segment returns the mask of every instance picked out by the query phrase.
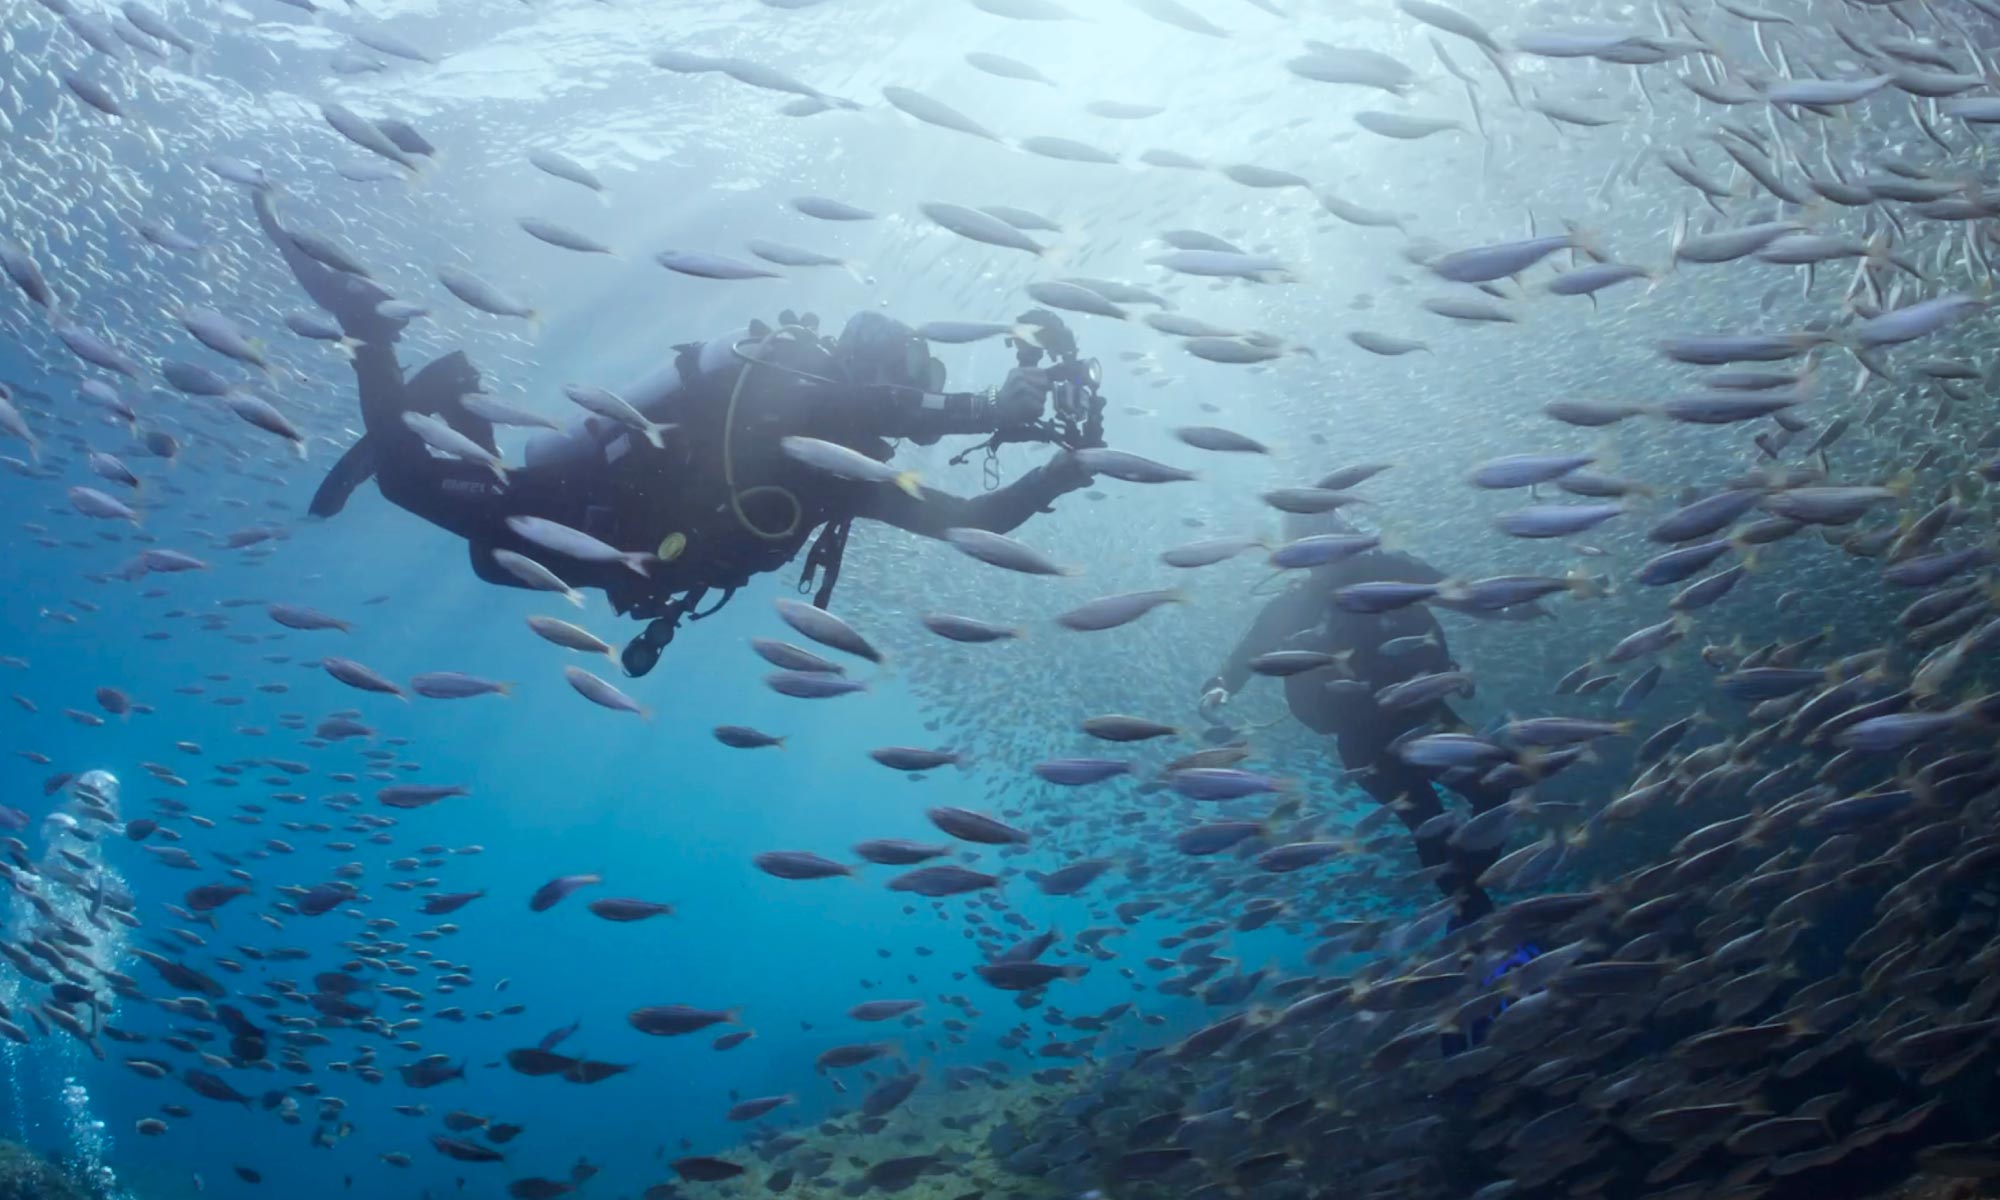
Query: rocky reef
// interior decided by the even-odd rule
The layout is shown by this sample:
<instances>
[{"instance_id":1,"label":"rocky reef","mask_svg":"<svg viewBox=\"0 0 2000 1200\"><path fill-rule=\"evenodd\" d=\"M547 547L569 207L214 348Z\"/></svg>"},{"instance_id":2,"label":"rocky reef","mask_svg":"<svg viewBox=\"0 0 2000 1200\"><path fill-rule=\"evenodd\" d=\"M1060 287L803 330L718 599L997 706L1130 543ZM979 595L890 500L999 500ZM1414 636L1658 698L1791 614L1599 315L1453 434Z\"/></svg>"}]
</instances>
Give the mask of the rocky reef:
<instances>
[{"instance_id":1,"label":"rocky reef","mask_svg":"<svg viewBox=\"0 0 2000 1200\"><path fill-rule=\"evenodd\" d=\"M2000 1195L2000 1181L1988 1180L1948 1179L1920 1176L1899 1190L1885 1194L1880 1200L1982 1200Z\"/></svg>"},{"instance_id":2,"label":"rocky reef","mask_svg":"<svg viewBox=\"0 0 2000 1200\"><path fill-rule=\"evenodd\" d=\"M26 1147L14 1142L0 1140L0 1200L94 1200L93 1193L77 1183L56 1166Z\"/></svg>"}]
</instances>

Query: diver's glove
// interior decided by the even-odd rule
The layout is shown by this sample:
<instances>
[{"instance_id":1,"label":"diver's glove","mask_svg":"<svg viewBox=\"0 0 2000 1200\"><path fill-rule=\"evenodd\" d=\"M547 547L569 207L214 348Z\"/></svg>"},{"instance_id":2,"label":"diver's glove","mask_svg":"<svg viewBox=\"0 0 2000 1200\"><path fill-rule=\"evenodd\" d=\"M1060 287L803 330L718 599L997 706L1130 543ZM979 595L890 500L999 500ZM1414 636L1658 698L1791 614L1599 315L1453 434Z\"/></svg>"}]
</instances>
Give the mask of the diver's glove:
<instances>
[{"instance_id":1,"label":"diver's glove","mask_svg":"<svg viewBox=\"0 0 2000 1200\"><path fill-rule=\"evenodd\" d=\"M1087 487L1095 482L1095 475L1074 452L1064 449L1054 455L1042 469L1049 482L1060 491L1066 493Z\"/></svg>"},{"instance_id":2,"label":"diver's glove","mask_svg":"<svg viewBox=\"0 0 2000 1200\"><path fill-rule=\"evenodd\" d=\"M1028 367L1016 367L1010 371L1005 380L995 393L985 399L986 412L996 429L1030 423L1039 419L1046 404L1051 384L1049 374L1044 370Z\"/></svg>"}]
</instances>

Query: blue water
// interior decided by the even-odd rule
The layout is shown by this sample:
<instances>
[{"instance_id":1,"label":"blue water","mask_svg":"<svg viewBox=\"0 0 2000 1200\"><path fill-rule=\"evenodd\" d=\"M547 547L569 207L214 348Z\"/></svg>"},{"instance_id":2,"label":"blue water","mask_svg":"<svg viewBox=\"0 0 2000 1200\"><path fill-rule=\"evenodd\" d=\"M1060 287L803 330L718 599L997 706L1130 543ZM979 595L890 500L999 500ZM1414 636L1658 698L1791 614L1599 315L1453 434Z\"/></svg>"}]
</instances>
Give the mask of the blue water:
<instances>
[{"instance_id":1,"label":"blue water","mask_svg":"<svg viewBox=\"0 0 2000 1200\"><path fill-rule=\"evenodd\" d=\"M774 632L767 599L779 586L755 589L673 646L669 660L637 694L657 709L649 720L593 709L550 677L568 653L513 632L526 614L566 608L479 584L459 571L460 546L368 496L326 528L303 528L263 567L172 579L171 597L145 602L132 585L67 582L48 590L8 588L4 623L33 673L9 682L46 710L9 716L10 745L120 775L129 812L156 794L188 800L222 827L192 844L242 849L281 836L300 852L254 864L260 898L280 884L313 884L343 860L367 862L365 914L396 916L395 938L447 919L461 930L430 948L472 968L479 983L449 999L471 1012L522 1003L526 1014L461 1025L425 1021L425 1049L466 1060L471 1083L408 1093L393 1078L372 1089L320 1072L321 1085L347 1098L356 1134L336 1152L305 1153L300 1131L204 1102L170 1083L138 1083L119 1066L69 1059L113 1134L111 1160L140 1179L200 1170L217 1191L246 1188L220 1167L237 1161L262 1171L266 1186L317 1192L335 1165L364 1191L430 1184L480 1168L440 1163L426 1147L407 1172L373 1161L435 1125L389 1113L392 1102L457 1107L528 1125L513 1154L520 1172L558 1176L579 1153L608 1165L599 1187L660 1182L667 1174L630 1151L687 1139L706 1152L726 1149L728 1089L746 1096L799 1092L803 1117L837 1101L810 1067L826 1046L888 1034L935 1068L991 1057L986 1041L1017 1016L1006 997L945 976L979 961L960 931L899 895L849 879L790 883L753 871L749 859L765 849L812 849L838 858L861 836L926 838L925 804L981 805L977 782L947 769L914 786L874 765L859 748L918 737L919 707L892 677L870 695L812 706L762 691L745 639ZM228 813L260 792L254 781L232 793L201 787L206 762L305 755L282 730L248 738L240 729L283 710L316 714L351 704L386 735L408 738L422 781L467 784L473 795L400 816L395 846L335 854L274 822L328 818L318 806L270 804L262 826L234 827ZM289 634L249 648L186 632L135 652L129 631L174 626L159 615L171 604L199 613L228 598L302 595L327 612L354 615L355 633ZM320 650L350 653L395 678L474 662L494 678L531 680L516 696L447 703L352 694L303 661L267 665L263 653L291 653L308 662ZM290 918L281 936L256 923L251 899L223 908L208 939L218 952L242 942L304 946L314 961L267 968L300 980L339 961L361 924L342 913ZM928 1050L925 1032L847 1021L844 1009L869 997L933 998L941 990L975 994L988 1015L963 1049ZM487 1068L500 1054L575 1020L583 1026L562 1049L639 1067L589 1088ZM447 858L440 890L490 893L449 918L422 918L379 863L432 843L486 846L480 856ZM719 1056L706 1035L649 1039L625 1026L629 1008L672 1003L739 1010L758 1037ZM111 850L145 911L218 873L164 870L127 846ZM89 710L96 686L112 683L160 712L91 729L62 718L60 707ZM677 915L626 926L597 920L582 905L597 894L673 902ZM787 748L746 754L714 743L705 729L723 718L791 734ZM544 914L529 913L526 897L548 877L588 871L606 881ZM1007 898L1029 920L1081 925L1084 899L1052 900L1016 885ZM127 1132L173 1092L201 1114L156 1142ZM1108 970L1063 995L1076 1013L1129 997ZM30 1144L61 1144L47 1092L29 1091ZM353 739L309 756L321 770L361 770L368 740ZM14 758L5 768L9 794L32 797L48 771ZM138 759L165 761L196 783L183 791L148 782ZM73 627L46 618L69 595L102 607ZM202 697L174 696L173 687L213 672L234 676ZM274 629L259 608L236 608L231 626L268 637ZM17 529L9 535L9 561L31 565L39 553ZM315 797L339 786L308 777L302 790ZM177 739L201 744L200 760L171 749ZM270 681L293 689L275 698L253 690ZM241 709L211 704L216 696L248 696ZM31 484L0 482L26 504ZM415 1059L384 1045L385 1065ZM303 506L304 483L285 496Z\"/></svg>"},{"instance_id":2,"label":"blue water","mask_svg":"<svg viewBox=\"0 0 2000 1200\"><path fill-rule=\"evenodd\" d=\"M219 825L180 843L206 861L202 872L168 870L127 844L111 843L108 858L124 873L148 927L131 933L153 945L159 906L220 879L207 847L244 854L270 836L298 849L250 863L255 894L223 908L191 962L238 946L301 946L307 963L249 963L231 987L249 990L263 976L299 981L347 959L364 917L393 917L385 939L449 922L459 932L433 942L410 942L469 968L477 983L427 1006L461 1005L470 1014L518 1004L521 1014L459 1024L427 1019L413 1036L467 1066L468 1083L405 1090L394 1076L374 1087L323 1066L377 1040L331 1031L336 1045L311 1052L318 1086L346 1100L354 1132L336 1150L307 1150L301 1126L199 1099L174 1081L143 1082L117 1064L148 1047L107 1044L109 1063L55 1040L9 1054L21 1102L23 1141L74 1152L74 1120L56 1103L60 1078L75 1078L103 1124L102 1158L142 1195L174 1194L199 1173L211 1192L251 1194L257 1186L326 1195L330 1180L351 1175L360 1194L450 1193L453 1179L562 1175L579 1155L605 1167L591 1188L629 1192L668 1179L655 1147L727 1154L744 1131L723 1120L731 1095L797 1094L787 1124L851 1105L811 1065L818 1052L842 1042L893 1039L932 1075L914 1107L940 1091L947 1067L990 1062L994 1038L1038 1017L969 975L983 957L947 904L946 920L927 903L879 887L890 868L867 868L867 880L781 881L752 869L754 854L804 848L844 860L863 837L939 840L922 812L930 805L988 806L988 788L1008 764L939 770L914 781L884 770L862 752L873 745L930 743L928 711L892 664L868 694L817 703L778 697L756 683L764 669L746 639L784 634L768 602L791 591L790 573L759 582L718 615L688 629L644 682L625 685L654 711L647 720L586 705L555 676L567 662L585 660L541 642L524 629L533 613L572 617L559 599L483 586L463 568L463 545L365 493L333 523L303 523L253 567L219 556L215 570L138 582L90 583L135 550L132 537L82 551L40 549L16 522L4 545L21 581L0 599L9 650L31 666L6 680L43 711L9 711L9 748L34 751L55 761L46 769L10 755L6 788L39 812L41 780L57 769L109 768L123 780L125 812L144 813L155 796L186 801ZM374 846L351 834L288 833L281 820L344 822L315 803L333 791L373 792L323 775L363 770L362 751L397 737L412 778L472 790L422 811L396 814L393 845ZM427 670L474 669L522 685L512 694L450 703L353 692L325 676L316 657L354 656L396 680ZM450 1164L421 1143L452 1107L527 1126L503 1167ZM580 1021L561 1050L636 1066L630 1073L586 1087L494 1069L504 1049L534 1045L546 1032ZM730 1025L671 1040L645 1037L626 1026L626 1012L646 1003L736 1009L757 1036L719 1054L709 1047ZM1142 921L1111 943L1121 963L1090 963L1094 971L1051 998L1081 1015L1140 997L1117 967L1176 926ZM285 885L312 886L343 862L367 866L358 882L369 900L317 918L286 916L281 934L254 915ZM1016 874L1000 895L1029 927L1000 926L1007 938L1102 923L1102 901L1044 896ZM272 802L251 765L234 791L208 786L213 764L273 758L306 760L316 772L288 785L309 798L301 805ZM377 739L351 739L315 752L274 722L282 714L358 708ZM263 614L263 601L304 601L355 622L352 634L280 630ZM630 925L610 924L587 913L594 896L635 896L675 904L676 915ZM113 685L157 710L86 728L60 714L95 710L93 690ZM95 538L78 516L34 511L41 484L0 478L0 494L64 536ZM602 884L542 914L528 912L527 896L547 878L591 871ZM752 752L724 748L706 734L719 721L740 722L789 735L785 748ZM852 1004L896 997L929 1003L918 1028L844 1017ZM302 508L315 478L309 470L285 488L223 483L220 492ZM940 993L970 996L980 1014L956 1045L942 1041ZM383 865L428 843L485 850L399 874ZM488 895L446 918L416 913L414 896L485 889ZM147 1139L131 1131L163 1103L186 1102L197 1115ZM1284 945L1277 930L1241 937L1234 948L1246 971ZM1174 1017L1166 1029L1145 1030L1146 1042L1207 1019L1188 1001L1147 1006ZM253 1095L301 1081L290 1075L231 1072L232 1084ZM118 1025L159 1032L169 1023L128 1003L111 1017ZM200 614L223 613L246 646L192 627ZM155 784L137 764L162 762L191 782L185 789ZM390 892L389 880L435 874L443 882L414 892ZM1012 867L1053 870L1065 857L1032 851ZM65 625L49 616L79 598L98 608ZM1065 1064L1002 1055L1016 1075ZM386 1070L419 1056L377 1043ZM194 490L193 462L160 477ZM429 1119L390 1111L392 1104L429 1103ZM406 1170L377 1161L392 1150L416 1156ZM320 848L338 836L363 844L346 854ZM256 803L259 823L238 825L232 815ZM594 626L619 629L595 598ZM261 1185L240 1182L230 1167L260 1172Z\"/></svg>"}]
</instances>

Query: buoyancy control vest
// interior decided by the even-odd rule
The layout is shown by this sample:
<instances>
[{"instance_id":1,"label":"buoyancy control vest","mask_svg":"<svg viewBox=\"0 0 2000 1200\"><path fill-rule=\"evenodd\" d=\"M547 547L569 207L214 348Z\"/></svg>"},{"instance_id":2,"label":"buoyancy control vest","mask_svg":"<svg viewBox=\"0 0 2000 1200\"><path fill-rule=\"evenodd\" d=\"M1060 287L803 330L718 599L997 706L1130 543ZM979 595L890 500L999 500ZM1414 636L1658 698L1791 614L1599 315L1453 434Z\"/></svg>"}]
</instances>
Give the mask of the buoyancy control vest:
<instances>
[{"instance_id":1,"label":"buoyancy control vest","mask_svg":"<svg viewBox=\"0 0 2000 1200\"><path fill-rule=\"evenodd\" d=\"M655 448L642 433L593 416L563 434L540 437L527 448L527 466L584 482L593 494L591 533L623 549L653 552L663 560L655 569L656 591L732 590L795 557L816 528L825 527L806 567L824 573L816 602L824 606L838 572L846 525L837 487L782 454L778 442L785 435L816 432L815 400L840 379L828 344L801 326L771 330L759 324L722 337L677 346L673 363L631 386L623 395L648 420L672 425Z\"/></svg>"}]
</instances>

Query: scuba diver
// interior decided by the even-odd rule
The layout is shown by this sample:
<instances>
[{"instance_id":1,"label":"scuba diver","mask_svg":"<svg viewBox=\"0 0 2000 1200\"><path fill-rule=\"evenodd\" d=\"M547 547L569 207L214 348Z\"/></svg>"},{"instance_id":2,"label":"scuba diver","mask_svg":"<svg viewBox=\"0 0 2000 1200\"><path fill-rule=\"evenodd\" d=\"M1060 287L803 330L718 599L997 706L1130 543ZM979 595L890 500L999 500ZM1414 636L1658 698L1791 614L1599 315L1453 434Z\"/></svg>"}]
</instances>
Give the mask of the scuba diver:
<instances>
[{"instance_id":1,"label":"scuba diver","mask_svg":"<svg viewBox=\"0 0 2000 1200\"><path fill-rule=\"evenodd\" d=\"M1052 313L1034 309L1019 320L1033 340L1012 339L1018 362L1000 387L983 392L944 392L944 368L909 327L872 311L855 314L837 339L820 336L816 316L782 313L777 330L755 321L741 334L677 346L673 362L621 394L652 429L598 415L601 405L566 432L539 434L503 477L481 462L435 454L405 417L433 418L489 455L496 454L492 424L463 403L480 390L481 376L462 351L445 355L405 378L395 352L404 322L382 312L391 294L366 277L335 269L305 252L274 216L268 190L254 192L256 218L310 298L338 321L351 350L365 434L332 469L310 505L313 516L334 515L371 474L386 500L467 540L475 574L492 584L533 587L495 557L509 550L549 569L570 587L603 589L617 612L650 620L620 655L628 676L650 671L683 619L698 620L718 610L749 579L790 562L818 529L798 588L824 609L831 597L852 520L863 517L936 539L955 527L1006 533L1093 478L1069 451L1103 443L1098 364L1079 358L1070 330ZM779 441L792 435L820 439L885 463L902 437L928 446L945 435L983 435L988 455L1005 443L1044 442L1061 447L1051 460L1005 486L973 498L840 479L784 455ZM570 558L523 538L508 523L513 517L537 517L588 535L625 555L605 561Z\"/></svg>"},{"instance_id":2,"label":"scuba diver","mask_svg":"<svg viewBox=\"0 0 2000 1200\"><path fill-rule=\"evenodd\" d=\"M1402 738L1431 727L1458 728L1462 723L1443 701L1397 710L1384 709L1375 697L1381 689L1419 675L1456 670L1437 618L1421 603L1374 614L1351 612L1332 602L1337 589L1364 582L1440 583L1446 577L1430 565L1400 552L1376 549L1313 569L1268 602L1215 676L1205 684L1199 708L1210 717L1250 680L1255 658L1284 648L1317 651L1343 657L1341 666L1290 675L1283 680L1289 711L1305 727L1335 738L1341 762L1365 792L1392 810L1413 835L1427 822L1443 813L1433 777L1403 760L1394 749ZM1453 929L1489 913L1494 905L1475 881L1497 858L1497 851L1472 853L1449 846L1447 833L1417 839L1418 856L1425 867L1442 867L1438 888L1457 903ZM1461 770L1444 779L1479 814L1507 801L1511 790ZM1284 531L1287 541L1323 534L1358 532L1338 516L1287 516Z\"/></svg>"}]
</instances>

